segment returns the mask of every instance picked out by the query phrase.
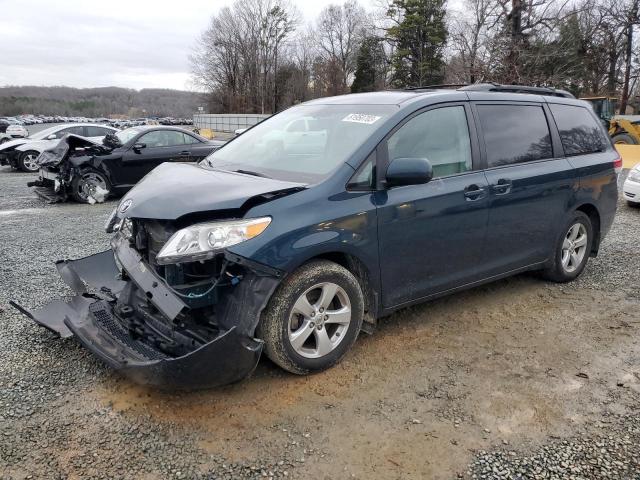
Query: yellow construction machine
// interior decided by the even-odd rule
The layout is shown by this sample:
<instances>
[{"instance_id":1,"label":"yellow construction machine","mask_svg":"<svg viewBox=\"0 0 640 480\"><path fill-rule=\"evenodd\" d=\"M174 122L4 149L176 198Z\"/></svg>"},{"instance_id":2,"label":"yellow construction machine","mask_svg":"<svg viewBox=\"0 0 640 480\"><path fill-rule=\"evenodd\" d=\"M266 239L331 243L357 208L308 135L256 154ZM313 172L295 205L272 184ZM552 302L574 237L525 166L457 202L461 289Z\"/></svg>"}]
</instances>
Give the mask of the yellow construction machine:
<instances>
[{"instance_id":1,"label":"yellow construction machine","mask_svg":"<svg viewBox=\"0 0 640 480\"><path fill-rule=\"evenodd\" d=\"M595 112L604 124L608 131L616 148L623 160L623 168L631 168L640 162L640 120L632 120L625 116L616 116L618 104L617 98L607 97L584 97L583 100L589 101L592 105Z\"/></svg>"},{"instance_id":2,"label":"yellow construction machine","mask_svg":"<svg viewBox=\"0 0 640 480\"><path fill-rule=\"evenodd\" d=\"M632 120L620 116L616 116L616 112L618 104L618 99L610 97L585 97L581 99L591 103L595 112L605 125L614 143L615 144L640 145L640 118L637 120Z\"/></svg>"}]
</instances>

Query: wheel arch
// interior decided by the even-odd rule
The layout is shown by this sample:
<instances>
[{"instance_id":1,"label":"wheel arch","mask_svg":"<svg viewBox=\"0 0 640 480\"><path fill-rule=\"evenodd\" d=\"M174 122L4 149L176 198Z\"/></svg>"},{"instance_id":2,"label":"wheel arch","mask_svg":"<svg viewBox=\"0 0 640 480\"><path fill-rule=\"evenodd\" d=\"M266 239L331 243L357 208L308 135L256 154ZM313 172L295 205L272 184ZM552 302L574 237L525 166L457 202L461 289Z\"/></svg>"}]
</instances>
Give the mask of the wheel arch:
<instances>
[{"instance_id":1,"label":"wheel arch","mask_svg":"<svg viewBox=\"0 0 640 480\"><path fill-rule=\"evenodd\" d=\"M112 189L115 185L114 180L110 169L106 163L100 157L84 155L83 156L74 157L69 161L78 172L78 173L91 170L96 171L106 176Z\"/></svg>"},{"instance_id":2,"label":"wheel arch","mask_svg":"<svg viewBox=\"0 0 640 480\"><path fill-rule=\"evenodd\" d=\"M367 331L372 330L376 323L380 309L380 294L378 290L377 285L373 280L373 276L369 269L363 261L355 255L341 251L328 251L309 258L300 264L297 268L312 261L325 260L335 263L345 268L355 276L361 287L365 301L363 330Z\"/></svg>"},{"instance_id":3,"label":"wheel arch","mask_svg":"<svg viewBox=\"0 0 640 480\"><path fill-rule=\"evenodd\" d=\"M36 151L40 153L42 152L43 148L35 143L36 142L32 143L26 142L25 143L18 145L14 148L16 152L17 151L21 152L21 154L28 151Z\"/></svg>"},{"instance_id":4,"label":"wheel arch","mask_svg":"<svg viewBox=\"0 0 640 480\"><path fill-rule=\"evenodd\" d=\"M594 204L590 203L583 203L574 210L579 211L587 215L591 221L594 237L592 244L590 255L593 256L597 256L599 249L601 238L601 217L599 212L597 208Z\"/></svg>"}]
</instances>

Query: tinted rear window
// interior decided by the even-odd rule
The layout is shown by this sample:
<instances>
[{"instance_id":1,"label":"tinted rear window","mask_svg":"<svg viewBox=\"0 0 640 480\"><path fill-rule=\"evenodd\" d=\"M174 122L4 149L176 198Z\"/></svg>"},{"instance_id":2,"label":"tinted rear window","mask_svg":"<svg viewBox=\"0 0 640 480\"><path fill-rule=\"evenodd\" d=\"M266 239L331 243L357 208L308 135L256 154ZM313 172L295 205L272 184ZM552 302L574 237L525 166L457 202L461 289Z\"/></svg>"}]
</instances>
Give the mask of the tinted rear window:
<instances>
[{"instance_id":1,"label":"tinted rear window","mask_svg":"<svg viewBox=\"0 0 640 480\"><path fill-rule=\"evenodd\" d=\"M533 105L478 105L478 111L485 142L488 168L538 160L552 158L553 154L550 134L543 107Z\"/></svg>"},{"instance_id":2,"label":"tinted rear window","mask_svg":"<svg viewBox=\"0 0 640 480\"><path fill-rule=\"evenodd\" d=\"M602 131L601 127L586 108L578 106L551 104L550 108L558 128L564 151L567 156L592 153L606 150L609 143Z\"/></svg>"}]
</instances>

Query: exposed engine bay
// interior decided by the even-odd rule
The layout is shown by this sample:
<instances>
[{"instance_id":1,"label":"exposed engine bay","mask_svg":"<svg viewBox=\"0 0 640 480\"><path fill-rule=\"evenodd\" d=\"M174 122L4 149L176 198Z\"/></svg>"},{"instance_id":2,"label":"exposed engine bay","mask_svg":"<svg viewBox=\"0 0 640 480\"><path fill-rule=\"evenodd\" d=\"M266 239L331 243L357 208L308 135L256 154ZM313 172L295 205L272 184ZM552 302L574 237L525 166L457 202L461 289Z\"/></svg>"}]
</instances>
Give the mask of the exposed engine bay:
<instances>
[{"instance_id":1,"label":"exposed engine bay","mask_svg":"<svg viewBox=\"0 0 640 480\"><path fill-rule=\"evenodd\" d=\"M167 387L190 388L205 388L238 381L251 373L256 366L262 350L262 342L253 337L261 312L280 280L281 272L253 264L245 259L223 251L210 260L173 265L158 265L155 260L158 250L175 229L170 222L134 220L123 221L120 230L112 239L112 250L78 260L57 262L58 270L63 279L78 295L69 301L57 300L35 311L29 311L13 302L15 307L38 323L64 337L75 336L105 362L141 383Z\"/></svg>"}]
</instances>

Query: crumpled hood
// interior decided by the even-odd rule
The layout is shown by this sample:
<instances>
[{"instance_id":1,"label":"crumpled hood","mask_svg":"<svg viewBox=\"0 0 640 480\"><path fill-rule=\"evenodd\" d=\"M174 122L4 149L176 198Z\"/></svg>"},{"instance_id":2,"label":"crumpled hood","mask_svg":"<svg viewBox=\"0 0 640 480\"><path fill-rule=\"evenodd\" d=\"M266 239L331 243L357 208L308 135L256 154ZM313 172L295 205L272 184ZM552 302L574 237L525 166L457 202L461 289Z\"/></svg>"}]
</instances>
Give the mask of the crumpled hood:
<instances>
[{"instance_id":1,"label":"crumpled hood","mask_svg":"<svg viewBox=\"0 0 640 480\"><path fill-rule=\"evenodd\" d=\"M256 196L288 190L302 189L305 184L277 180L231 172L205 169L195 164L166 162L157 167L143 178L121 201L118 208L118 215L121 219L126 217L155 219L174 220L187 214L209 211L241 208L246 201Z\"/></svg>"},{"instance_id":2,"label":"crumpled hood","mask_svg":"<svg viewBox=\"0 0 640 480\"><path fill-rule=\"evenodd\" d=\"M68 158L71 153L78 149L90 149L107 150L101 144L84 137L73 134L66 134L57 142L53 142L51 146L43 151L38 158L37 161L40 166L54 166L59 164Z\"/></svg>"}]
</instances>

